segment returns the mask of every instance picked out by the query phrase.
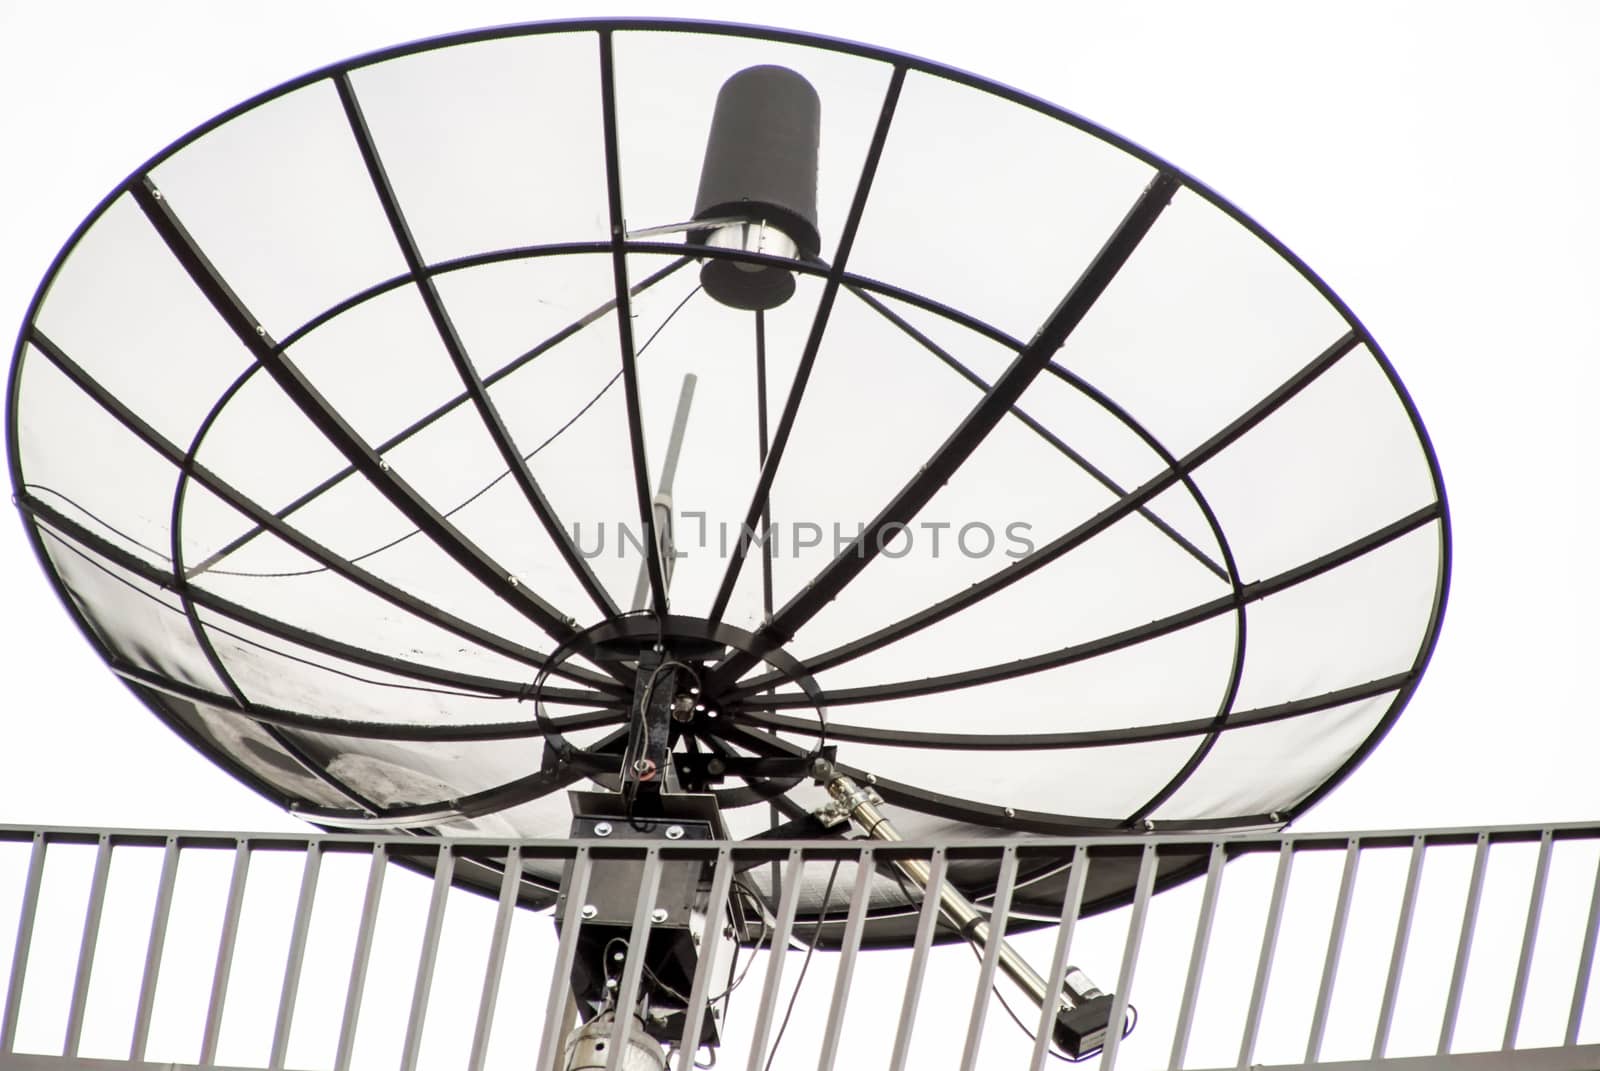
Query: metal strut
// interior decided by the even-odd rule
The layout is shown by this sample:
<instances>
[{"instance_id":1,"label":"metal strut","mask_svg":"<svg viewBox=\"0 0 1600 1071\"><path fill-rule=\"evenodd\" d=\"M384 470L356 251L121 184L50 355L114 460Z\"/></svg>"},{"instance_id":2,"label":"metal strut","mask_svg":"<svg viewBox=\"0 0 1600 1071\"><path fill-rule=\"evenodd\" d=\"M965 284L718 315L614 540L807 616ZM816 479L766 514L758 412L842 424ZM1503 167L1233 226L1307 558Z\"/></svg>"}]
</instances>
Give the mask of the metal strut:
<instances>
[{"instance_id":1,"label":"metal strut","mask_svg":"<svg viewBox=\"0 0 1600 1071\"><path fill-rule=\"evenodd\" d=\"M1104 1045L1114 998L1094 985L1081 969L1069 966L1065 970L1054 1029L1055 1043L1075 1059L1091 1055ZM945 881L936 890L941 914L981 954L992 940L999 942L998 967L1041 1008L1049 998L1049 985L1003 937L993 934L989 919L974 903ZM870 838L888 843L904 840L891 822L878 808L883 801L874 790L819 764L818 773L833 801L816 812L823 823L834 824L849 818ZM926 895L930 884L929 866L918 859L895 859L892 864Z\"/></svg>"}]
</instances>

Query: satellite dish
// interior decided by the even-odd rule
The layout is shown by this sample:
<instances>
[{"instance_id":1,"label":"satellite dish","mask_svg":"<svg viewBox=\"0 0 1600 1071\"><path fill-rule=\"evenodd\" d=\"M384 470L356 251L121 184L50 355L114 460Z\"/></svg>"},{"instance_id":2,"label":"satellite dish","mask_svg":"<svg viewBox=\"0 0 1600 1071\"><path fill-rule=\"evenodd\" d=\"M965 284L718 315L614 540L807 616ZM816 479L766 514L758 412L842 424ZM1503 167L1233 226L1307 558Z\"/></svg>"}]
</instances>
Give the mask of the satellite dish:
<instances>
[{"instance_id":1,"label":"satellite dish","mask_svg":"<svg viewBox=\"0 0 1600 1071\"><path fill-rule=\"evenodd\" d=\"M8 395L13 490L42 563L89 640L151 711L241 781L314 823L452 836L565 837L589 792L619 793L630 816L678 817L676 796L719 835L821 835L834 775L881 797L881 811L907 840L1280 828L1314 804L1371 751L1414 691L1438 634L1449 572L1449 529L1439 469L1416 411L1376 342L1321 280L1257 224L1180 170L1078 116L980 78L894 53L805 35L724 25L626 20L523 25L424 41L323 68L234 108L156 155L96 207L51 267L22 327ZM1017 928L1054 921L1068 860L1030 857L1011 911ZM886 873L876 877L866 943L906 944L916 923L914 891ZM849 885L803 891L798 915L833 942ZM1126 902L1137 864L1090 874L1086 911ZM560 867L528 861L523 902L548 906L559 893ZM951 884L978 899L994 888L987 865L951 863ZM1165 885L1204 865L1163 853ZM460 881L498 884L481 863L461 863ZM759 897L775 894L763 870L748 875Z\"/></svg>"}]
</instances>

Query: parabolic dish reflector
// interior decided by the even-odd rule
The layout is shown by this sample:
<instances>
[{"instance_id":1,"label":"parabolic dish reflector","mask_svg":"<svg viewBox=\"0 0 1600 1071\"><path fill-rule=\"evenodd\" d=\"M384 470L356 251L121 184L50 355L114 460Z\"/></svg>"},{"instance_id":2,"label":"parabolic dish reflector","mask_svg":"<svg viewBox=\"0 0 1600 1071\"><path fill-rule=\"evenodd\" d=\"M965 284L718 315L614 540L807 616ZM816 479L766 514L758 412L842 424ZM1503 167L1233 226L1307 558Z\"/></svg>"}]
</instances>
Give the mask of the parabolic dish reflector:
<instances>
[{"instance_id":1,"label":"parabolic dish reflector","mask_svg":"<svg viewBox=\"0 0 1600 1071\"><path fill-rule=\"evenodd\" d=\"M731 833L749 838L825 799L795 768L824 745L878 791L907 839L1281 827L1335 785L1385 733L1414 689L1436 638L1446 591L1450 539L1439 471L1415 410L1375 341L1319 279L1256 224L1179 170L1073 114L972 76L890 52L789 33L716 25L623 21L528 25L431 40L335 65L256 98L185 137L137 171L86 220L46 277L21 333L8 398L13 490L44 565L93 644L145 705L244 783L314 820L462 836L565 837L568 796L622 761L636 656L657 643L695 668L700 708L673 729L685 763L728 771L718 788ZM714 243L692 221L717 91L734 73L765 64L799 73L820 102L815 251ZM793 296L759 312L732 306L700 289L704 265L793 275ZM901 889L882 877L869 943L910 932ZM1028 859L1015 911L1058 894L1063 860ZM1087 903L1113 903L1132 876L1096 866ZM546 902L558 874L532 861L525 899ZM676 552L669 572L642 553L669 523ZM991 875L954 865L951 878L980 894ZM686 382L693 386L678 450L668 451Z\"/></svg>"}]
</instances>

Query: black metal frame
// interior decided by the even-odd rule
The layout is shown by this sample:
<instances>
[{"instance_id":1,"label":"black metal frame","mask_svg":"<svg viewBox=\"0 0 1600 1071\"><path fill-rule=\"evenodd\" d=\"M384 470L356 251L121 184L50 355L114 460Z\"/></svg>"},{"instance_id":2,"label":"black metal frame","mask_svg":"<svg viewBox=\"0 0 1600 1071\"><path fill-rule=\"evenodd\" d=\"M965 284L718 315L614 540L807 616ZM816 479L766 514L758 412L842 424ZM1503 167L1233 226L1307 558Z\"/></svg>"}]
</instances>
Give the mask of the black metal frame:
<instances>
[{"instance_id":1,"label":"black metal frame","mask_svg":"<svg viewBox=\"0 0 1600 1071\"><path fill-rule=\"evenodd\" d=\"M441 299L394 192L347 73L342 72L334 79L345 114L389 225L436 330L481 419L522 493L562 558L603 615L612 617L620 611L578 552L537 483L499 413L479 372L475 368ZM619 309L629 294L625 282L618 296ZM550 632L560 642L566 635Z\"/></svg>"},{"instance_id":2,"label":"black metal frame","mask_svg":"<svg viewBox=\"0 0 1600 1071\"><path fill-rule=\"evenodd\" d=\"M1267 578L1245 584L1240 593L1223 596L1119 632L1017 660L934 676L880 685L837 689L823 692L820 699L831 706L901 699L965 688L1056 668L1122 649L1186 628L1282 591L1356 559L1426 525L1443 520L1442 507L1436 503L1420 508L1403 518L1299 566ZM786 693L767 696L739 693L741 707L778 709L811 704ZM807 667L816 670L816 660L807 660Z\"/></svg>"},{"instance_id":3,"label":"black metal frame","mask_svg":"<svg viewBox=\"0 0 1600 1071\"><path fill-rule=\"evenodd\" d=\"M655 521L644 439L630 304L624 217L622 199L611 32L602 29L598 34L600 81L607 198L611 239L610 248L616 292L616 316L636 503L642 526L651 603L657 617L666 615L668 608L666 582L657 548L660 544Z\"/></svg>"},{"instance_id":4,"label":"black metal frame","mask_svg":"<svg viewBox=\"0 0 1600 1071\"><path fill-rule=\"evenodd\" d=\"M1166 471L1132 491L1122 491L1058 439L1051 443L1120 498L1117 503L1013 567L910 617L807 661L805 671L819 672L916 632L1026 576L1131 513L1151 521L1233 589L1229 595L1135 629L1034 657L920 681L820 693L826 703L853 703L969 686L1113 651L1229 611L1239 620L1230 685L1215 718L1128 730L987 737L982 745L956 734L900 733L853 726L828 727L837 737L918 747L1077 747L1201 735L1196 753L1155 798L1126 820L1077 819L974 805L919 788L877 782L889 802L958 820L1018 830L1110 831L1140 819L1182 783L1222 731L1303 714L1394 690L1396 697L1370 737L1325 782L1279 816L1240 816L1227 822L1289 821L1336 785L1382 738L1416 687L1439 635L1451 567L1451 542L1444 489L1436 457L1414 406L1385 356L1343 303L1281 243L1206 187L1137 147L1066 111L977 77L888 51L786 31L655 19L620 19L505 27L446 37L377 52L306 75L230 110L158 154L101 203L72 236L36 293L17 344L9 386L11 478L37 554L83 634L130 683L179 691L184 687L123 664L95 635L48 564L38 524L179 595L202 648L234 695L192 698L283 728L400 739L490 739L542 729L537 721L430 731L363 725L256 707L237 690L205 636L197 605L323 653L419 679L508 696L526 686L411 665L312 635L212 596L192 580L245 541L266 530L358 585L428 622L537 668L545 658L446 615L324 549L284 523L290 514L357 471L462 567L560 643L575 635L575 622L524 588L507 585L507 574L381 462L382 453L471 399L535 511L553 537L565 538L488 398L488 386L611 311L616 312L637 496L647 535L653 533L628 299L685 264L681 245L629 241L624 237L611 46L617 31L674 31L769 39L823 48L886 63L893 73L834 264L823 266L724 250L701 249L703 255L779 266L823 277L824 287L803 357L769 446L763 422L761 470L736 555L723 579L709 624L726 608L755 523L761 517L839 286L845 286L985 392L958 432L873 521L873 529L910 519L998 421L1010 414L1047 436L1016 404L1036 374L1046 369L1120 415L1120 407L1049 358L1173 193L1185 188L1231 216L1300 272L1351 326L1348 333L1278 390L1195 450L1178 460L1129 418L1126 422L1165 461ZM1151 165L1158 176L1088 275L1028 344L937 301L846 271L847 257L907 72L931 75L981 90L1080 129ZM599 42L610 241L499 251L428 265L416 249L364 126L348 73L383 60L456 44L531 34L593 32ZM88 227L125 191L130 194L257 362L229 392L262 367L350 462L347 468L274 515L256 505L197 462L202 434L182 453L101 388L43 335L34 322L50 281ZM156 165L190 141L267 100L323 79L334 80L409 271L353 295L275 343L213 268L148 177ZM1191 478L1192 471L1360 345L1380 364L1407 413L1434 480L1435 502L1394 523L1275 578L1242 584L1222 532ZM1423 640L1409 671L1361 685L1254 711L1231 711L1244 649L1245 606L1435 521L1440 545L1437 595ZM22 475L15 416L23 353L31 344L117 420L178 468L170 574L100 538L29 493ZM380 447L369 446L346 425L283 354L292 342L358 304L404 284L418 286L467 390ZM603 253L611 255L616 298L490 376L480 378L457 340L432 282L437 274L498 260ZM790 678L782 674L744 679L761 656L743 650L712 671L713 685L745 712L723 739L753 753L799 753L771 732L817 733L816 726L765 712L806 702L788 693L759 694ZM942 353L871 294L904 301L1010 347L1019 355L999 382L988 385ZM180 529L184 488L193 478L257 525L239 542L189 570L182 565ZM761 643L776 651L866 564L837 558L763 628ZM1156 495L1179 482L1186 484L1218 537L1222 566L1166 526L1147 507ZM561 667L594 692L545 689L542 696L600 708L590 719L608 719L621 704L618 682L571 667ZM644 252L677 258L637 286L628 284L627 257ZM615 611L580 557L566 556L603 614ZM241 780L282 803L282 793L200 744ZM652 605L658 618L667 610L659 564L651 555ZM1160 823L1165 829L1214 829L1226 821ZM758 397L765 417L765 368Z\"/></svg>"},{"instance_id":5,"label":"black metal frame","mask_svg":"<svg viewBox=\"0 0 1600 1071\"><path fill-rule=\"evenodd\" d=\"M518 583L508 571L464 535L406 482L340 415L305 376L228 285L185 228L172 207L147 175L129 191L168 247L237 338L310 422L395 508L495 596L532 621L558 643L573 634L573 619ZM290 530L278 524L273 533L285 538ZM229 504L238 508L237 496ZM208 491L219 492L207 482Z\"/></svg>"}]
</instances>

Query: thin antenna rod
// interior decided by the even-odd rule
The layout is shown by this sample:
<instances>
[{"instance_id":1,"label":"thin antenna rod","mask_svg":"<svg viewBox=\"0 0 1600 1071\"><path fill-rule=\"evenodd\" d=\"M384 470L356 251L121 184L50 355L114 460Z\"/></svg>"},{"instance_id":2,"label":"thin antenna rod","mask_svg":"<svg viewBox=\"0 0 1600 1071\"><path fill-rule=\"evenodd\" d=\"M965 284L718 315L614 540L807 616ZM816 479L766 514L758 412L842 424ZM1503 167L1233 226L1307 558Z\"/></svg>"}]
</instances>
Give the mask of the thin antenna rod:
<instances>
[{"instance_id":1,"label":"thin antenna rod","mask_svg":"<svg viewBox=\"0 0 1600 1071\"><path fill-rule=\"evenodd\" d=\"M673 527L672 490L697 379L693 373L684 375L664 462L651 508L656 512L655 520L660 542L656 552L662 555L661 565L664 584L669 587L675 550L672 538ZM649 567L647 562L642 562L631 605L634 611L646 609L649 596Z\"/></svg>"}]
</instances>

